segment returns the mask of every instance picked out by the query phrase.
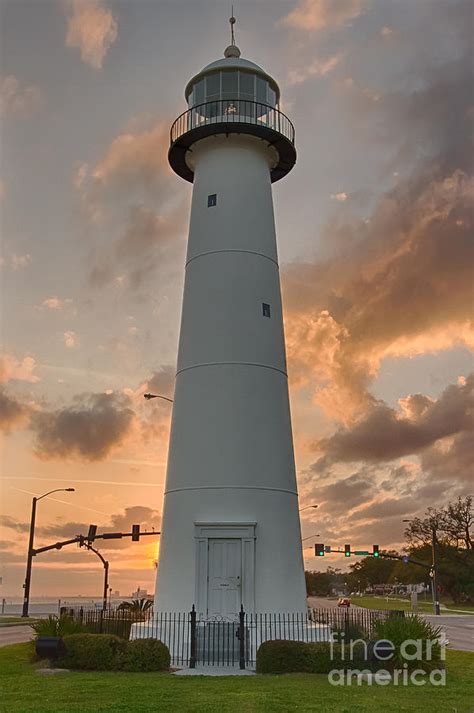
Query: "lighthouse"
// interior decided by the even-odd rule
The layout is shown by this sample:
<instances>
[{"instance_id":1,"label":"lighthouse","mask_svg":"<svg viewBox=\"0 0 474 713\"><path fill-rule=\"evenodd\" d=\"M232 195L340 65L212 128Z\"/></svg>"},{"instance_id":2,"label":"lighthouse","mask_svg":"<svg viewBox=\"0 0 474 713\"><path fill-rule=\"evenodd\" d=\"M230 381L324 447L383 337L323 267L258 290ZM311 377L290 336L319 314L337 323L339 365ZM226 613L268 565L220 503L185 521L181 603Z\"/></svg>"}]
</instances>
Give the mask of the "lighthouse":
<instances>
[{"instance_id":1,"label":"lighthouse","mask_svg":"<svg viewBox=\"0 0 474 713\"><path fill-rule=\"evenodd\" d=\"M222 617L231 621L243 607L246 612L305 612L306 600L297 489L288 390L282 308L272 192L272 184L286 176L295 164L296 155L293 123L279 110L280 90L274 79L255 63L243 58L234 41L231 17L232 39L222 58L209 64L189 81L184 92L188 108L172 123L169 162L175 172L193 185L181 325L159 557L155 605L155 612L187 612L193 605L200 618Z\"/></svg>"}]
</instances>

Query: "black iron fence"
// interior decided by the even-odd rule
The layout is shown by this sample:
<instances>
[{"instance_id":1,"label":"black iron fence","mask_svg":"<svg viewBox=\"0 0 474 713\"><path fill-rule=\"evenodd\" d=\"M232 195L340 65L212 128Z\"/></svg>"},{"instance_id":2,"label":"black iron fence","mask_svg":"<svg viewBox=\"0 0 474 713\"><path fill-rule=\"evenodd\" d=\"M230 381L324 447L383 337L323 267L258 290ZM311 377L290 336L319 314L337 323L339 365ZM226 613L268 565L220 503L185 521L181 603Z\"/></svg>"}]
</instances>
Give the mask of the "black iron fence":
<instances>
[{"instance_id":1,"label":"black iron fence","mask_svg":"<svg viewBox=\"0 0 474 713\"><path fill-rule=\"evenodd\" d=\"M184 134L194 129L208 125L241 123L264 127L280 133L294 145L295 132L293 125L289 118L278 109L263 103L239 99L224 99L208 102L195 106L182 113L173 123L170 134L171 145Z\"/></svg>"},{"instance_id":2,"label":"black iron fence","mask_svg":"<svg viewBox=\"0 0 474 713\"><path fill-rule=\"evenodd\" d=\"M360 638L368 639L373 637L375 622L392 617L404 617L404 611L379 611L359 609L309 609L307 613L247 613L243 610L235 617L214 616L210 617L199 616L194 609L187 613L154 613L151 608L145 612L116 609L99 610L95 609L63 609L62 613L82 622L89 632L114 634L126 639L155 638L160 640L169 648L172 666L227 666L254 667L259 646L265 641L282 639L309 642L348 641Z\"/></svg>"}]
</instances>

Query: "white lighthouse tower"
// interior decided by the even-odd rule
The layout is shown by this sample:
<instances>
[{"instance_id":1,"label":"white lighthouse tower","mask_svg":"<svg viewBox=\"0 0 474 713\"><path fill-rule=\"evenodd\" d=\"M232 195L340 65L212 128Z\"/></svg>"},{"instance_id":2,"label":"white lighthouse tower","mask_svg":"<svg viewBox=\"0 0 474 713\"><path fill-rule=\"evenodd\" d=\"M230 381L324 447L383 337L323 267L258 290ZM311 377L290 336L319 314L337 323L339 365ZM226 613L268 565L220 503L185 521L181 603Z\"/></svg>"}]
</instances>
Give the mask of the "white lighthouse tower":
<instances>
[{"instance_id":1,"label":"white lighthouse tower","mask_svg":"<svg viewBox=\"0 0 474 713\"><path fill-rule=\"evenodd\" d=\"M271 184L285 176L295 164L294 129L288 118L279 110L280 91L275 81L261 67L241 57L232 36L232 43L225 51L223 58L208 65L188 82L185 93L188 108L172 125L169 161L176 174L193 183L193 190L180 339L157 580L155 612L187 612L194 604L199 617L235 617L243 604L246 612L303 612L307 610L289 402L279 274Z\"/></svg>"}]
</instances>

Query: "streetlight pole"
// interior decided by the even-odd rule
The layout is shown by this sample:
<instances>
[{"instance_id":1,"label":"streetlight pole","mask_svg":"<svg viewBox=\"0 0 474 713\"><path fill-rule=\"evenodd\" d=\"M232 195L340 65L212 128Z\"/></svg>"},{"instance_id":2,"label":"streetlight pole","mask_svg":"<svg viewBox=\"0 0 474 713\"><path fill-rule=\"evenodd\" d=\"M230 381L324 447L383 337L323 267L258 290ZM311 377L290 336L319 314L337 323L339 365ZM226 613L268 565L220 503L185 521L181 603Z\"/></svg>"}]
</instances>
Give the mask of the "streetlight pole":
<instances>
[{"instance_id":1,"label":"streetlight pole","mask_svg":"<svg viewBox=\"0 0 474 713\"><path fill-rule=\"evenodd\" d=\"M73 492L75 488L60 488L48 492L39 497L33 497L32 502L32 507L30 523L29 541L26 572L24 586L24 596L22 613L22 617L29 617L29 605L32 569L32 564L34 553L34 535L36 516L36 510L37 502L51 494L57 492Z\"/></svg>"}]
</instances>

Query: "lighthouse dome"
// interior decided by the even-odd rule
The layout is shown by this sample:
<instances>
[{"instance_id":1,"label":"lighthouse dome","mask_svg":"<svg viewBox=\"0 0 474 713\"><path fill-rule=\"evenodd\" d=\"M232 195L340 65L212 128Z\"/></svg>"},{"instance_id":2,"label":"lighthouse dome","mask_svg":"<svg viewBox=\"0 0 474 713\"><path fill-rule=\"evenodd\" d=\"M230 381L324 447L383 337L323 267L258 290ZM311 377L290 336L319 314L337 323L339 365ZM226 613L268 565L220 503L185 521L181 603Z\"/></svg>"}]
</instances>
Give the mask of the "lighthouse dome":
<instances>
[{"instance_id":1,"label":"lighthouse dome","mask_svg":"<svg viewBox=\"0 0 474 713\"><path fill-rule=\"evenodd\" d=\"M274 107L278 107L280 96L279 87L273 78L269 75L257 64L241 57L239 48L233 44L225 49L224 57L207 65L187 83L185 95L189 107L208 102L223 99L241 99L249 101L256 101Z\"/></svg>"}]
</instances>

